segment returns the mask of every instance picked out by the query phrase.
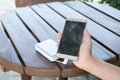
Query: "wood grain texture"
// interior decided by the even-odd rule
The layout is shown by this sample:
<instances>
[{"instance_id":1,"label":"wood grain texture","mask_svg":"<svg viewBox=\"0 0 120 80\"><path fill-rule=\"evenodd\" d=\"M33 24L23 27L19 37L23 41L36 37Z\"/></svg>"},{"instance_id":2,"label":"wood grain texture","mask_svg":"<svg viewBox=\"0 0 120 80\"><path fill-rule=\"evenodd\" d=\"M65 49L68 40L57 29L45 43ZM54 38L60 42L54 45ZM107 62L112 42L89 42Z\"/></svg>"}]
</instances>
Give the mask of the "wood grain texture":
<instances>
[{"instance_id":1,"label":"wood grain texture","mask_svg":"<svg viewBox=\"0 0 120 80\"><path fill-rule=\"evenodd\" d=\"M21 68L23 68L21 62L20 62L16 53L12 47L11 43L8 41L8 37L7 39L5 32L4 34L4 30L0 27L0 64L4 67L9 70L13 70L20 73L23 73L23 69Z\"/></svg>"},{"instance_id":2,"label":"wood grain texture","mask_svg":"<svg viewBox=\"0 0 120 80\"><path fill-rule=\"evenodd\" d=\"M92 2L93 3L89 2L85 2L86 4L95 9L107 15L120 22L120 11L117 9L107 5L103 4L94 3Z\"/></svg>"},{"instance_id":3,"label":"wood grain texture","mask_svg":"<svg viewBox=\"0 0 120 80\"><path fill-rule=\"evenodd\" d=\"M65 19L57 13L44 4L38 4L40 5L31 6L31 7L38 15L39 13L39 17L40 16L46 21L55 29L58 31L59 29L59 32L62 32L64 27L65 21ZM59 19L59 23L58 21ZM61 27L62 27L62 28L61 29Z\"/></svg>"},{"instance_id":4,"label":"wood grain texture","mask_svg":"<svg viewBox=\"0 0 120 80\"><path fill-rule=\"evenodd\" d=\"M32 34L33 32L34 36L36 36L39 41L42 41L47 39L51 39L55 41L56 41L57 37L57 34L45 21L34 12L31 8L27 7L19 9L16 11L20 18L21 18L25 25L27 25L27 27L31 32Z\"/></svg>"},{"instance_id":5,"label":"wood grain texture","mask_svg":"<svg viewBox=\"0 0 120 80\"><path fill-rule=\"evenodd\" d=\"M38 76L45 77L55 77L59 76L59 70L55 64L49 61L44 57L42 56L38 56L38 54L35 50L35 47L34 47L36 43L39 43L36 40L27 29L16 15L15 13L9 13L8 15L4 16L3 20L2 18L2 22L4 26L4 27L9 34L12 41L22 59L24 64L23 65L25 66L26 70L25 69L26 73L30 72L29 73L28 75L34 73L32 72L37 71L33 76L39 75L37 73L37 72L40 73L44 74L45 75L40 75ZM31 68L31 71L27 71L28 68ZM49 75L46 75L46 72L50 74ZM56 72L55 74L51 74L51 73L55 72ZM44 37L44 34L43 35Z\"/></svg>"}]
</instances>

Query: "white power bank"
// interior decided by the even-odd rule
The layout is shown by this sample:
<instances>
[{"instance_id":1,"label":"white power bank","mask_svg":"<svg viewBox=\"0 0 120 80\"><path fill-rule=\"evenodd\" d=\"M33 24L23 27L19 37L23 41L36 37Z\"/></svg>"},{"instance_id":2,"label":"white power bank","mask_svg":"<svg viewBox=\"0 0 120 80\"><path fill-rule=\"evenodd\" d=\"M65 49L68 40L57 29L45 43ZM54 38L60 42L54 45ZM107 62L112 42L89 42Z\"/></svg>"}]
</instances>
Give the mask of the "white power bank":
<instances>
[{"instance_id":1,"label":"white power bank","mask_svg":"<svg viewBox=\"0 0 120 80\"><path fill-rule=\"evenodd\" d=\"M48 59L48 60L53 61L59 62L63 64L67 64L68 60L69 59L64 59L63 61L59 61L62 59L60 59L56 56L57 52L57 48L58 49L56 45L57 43L51 39L49 39L44 41L43 41L39 43L35 44L35 50L36 50L41 54Z\"/></svg>"}]
</instances>

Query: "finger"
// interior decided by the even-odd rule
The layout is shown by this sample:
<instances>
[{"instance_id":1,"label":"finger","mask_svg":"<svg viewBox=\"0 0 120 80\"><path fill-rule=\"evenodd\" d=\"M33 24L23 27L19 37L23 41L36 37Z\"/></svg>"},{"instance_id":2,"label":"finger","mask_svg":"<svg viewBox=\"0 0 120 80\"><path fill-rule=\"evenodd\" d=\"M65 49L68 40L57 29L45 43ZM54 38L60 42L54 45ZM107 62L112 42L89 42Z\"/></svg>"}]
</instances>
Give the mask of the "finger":
<instances>
[{"instance_id":1,"label":"finger","mask_svg":"<svg viewBox=\"0 0 120 80\"><path fill-rule=\"evenodd\" d=\"M82 43L86 42L85 41L85 36L83 36Z\"/></svg>"},{"instance_id":2,"label":"finger","mask_svg":"<svg viewBox=\"0 0 120 80\"><path fill-rule=\"evenodd\" d=\"M87 29L85 28L84 32L84 36L88 38L91 38L89 33Z\"/></svg>"},{"instance_id":3,"label":"finger","mask_svg":"<svg viewBox=\"0 0 120 80\"><path fill-rule=\"evenodd\" d=\"M58 36L60 36L61 38L62 35L61 31L60 33L59 31Z\"/></svg>"},{"instance_id":4,"label":"finger","mask_svg":"<svg viewBox=\"0 0 120 80\"><path fill-rule=\"evenodd\" d=\"M59 44L56 44L57 47L59 47Z\"/></svg>"},{"instance_id":5,"label":"finger","mask_svg":"<svg viewBox=\"0 0 120 80\"><path fill-rule=\"evenodd\" d=\"M58 38L57 41L57 42L61 42L60 41L61 38Z\"/></svg>"},{"instance_id":6,"label":"finger","mask_svg":"<svg viewBox=\"0 0 120 80\"><path fill-rule=\"evenodd\" d=\"M78 61L73 61L73 64L78 67L80 67L77 65L79 65Z\"/></svg>"}]
</instances>

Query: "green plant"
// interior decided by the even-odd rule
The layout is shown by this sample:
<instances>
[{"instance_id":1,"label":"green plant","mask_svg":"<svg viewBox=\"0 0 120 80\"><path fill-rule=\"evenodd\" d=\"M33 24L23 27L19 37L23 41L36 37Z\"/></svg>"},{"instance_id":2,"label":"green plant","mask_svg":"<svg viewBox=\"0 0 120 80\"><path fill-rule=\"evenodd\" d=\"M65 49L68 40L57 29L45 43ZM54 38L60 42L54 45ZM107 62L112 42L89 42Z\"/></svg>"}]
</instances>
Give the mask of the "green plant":
<instances>
[{"instance_id":1,"label":"green plant","mask_svg":"<svg viewBox=\"0 0 120 80\"><path fill-rule=\"evenodd\" d=\"M116 65L120 67L120 62L117 62Z\"/></svg>"},{"instance_id":2,"label":"green plant","mask_svg":"<svg viewBox=\"0 0 120 80\"><path fill-rule=\"evenodd\" d=\"M102 3L103 5L103 3L113 7L119 9L120 11L120 0L100 0L99 3ZM80 0L78 1L85 2L93 2L97 0Z\"/></svg>"},{"instance_id":3,"label":"green plant","mask_svg":"<svg viewBox=\"0 0 120 80\"><path fill-rule=\"evenodd\" d=\"M101 0L100 4L101 3L106 3L107 4L120 10L120 0Z\"/></svg>"}]
</instances>

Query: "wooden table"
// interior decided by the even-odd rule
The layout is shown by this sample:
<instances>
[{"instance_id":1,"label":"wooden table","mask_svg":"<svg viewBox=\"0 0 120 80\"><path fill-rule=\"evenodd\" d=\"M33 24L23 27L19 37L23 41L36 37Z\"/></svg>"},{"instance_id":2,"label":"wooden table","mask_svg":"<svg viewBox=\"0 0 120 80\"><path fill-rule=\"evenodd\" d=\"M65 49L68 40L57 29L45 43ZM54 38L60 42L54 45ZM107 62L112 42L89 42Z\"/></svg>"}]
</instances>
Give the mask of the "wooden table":
<instances>
[{"instance_id":1,"label":"wooden table","mask_svg":"<svg viewBox=\"0 0 120 80\"><path fill-rule=\"evenodd\" d=\"M84 75L88 73L84 71L79 69L73 65L72 61L69 61L68 64L64 65L59 63L53 62L51 62L41 55L35 50L35 44L42 41L50 38L56 41L58 32L62 32L65 23L65 19L68 18L74 18L87 19L88 23L87 24L87 28L89 31L91 35L93 43L92 50L93 56L100 59L107 61L110 63L114 64L119 61L120 49L120 11L117 10L111 7L95 3L84 3L72 1L70 2L62 2L64 3L59 2L55 2L44 4L40 4L22 8L18 9L14 12L9 13L3 17L1 21L2 25L2 27L0 27L0 63L4 68L15 71L21 74L22 78L22 80L30 80L32 75L33 76L44 77L48 78L55 77L61 77L58 79L63 80L67 80L67 77L74 77Z\"/></svg>"}]
</instances>

